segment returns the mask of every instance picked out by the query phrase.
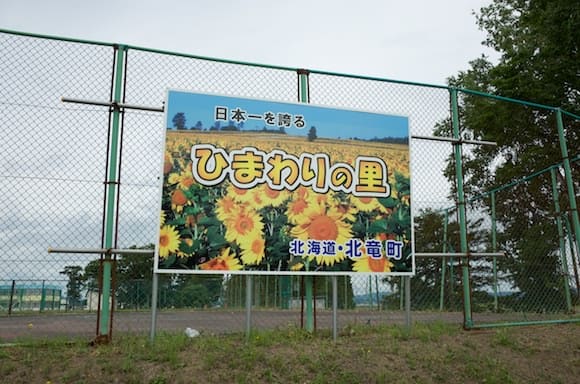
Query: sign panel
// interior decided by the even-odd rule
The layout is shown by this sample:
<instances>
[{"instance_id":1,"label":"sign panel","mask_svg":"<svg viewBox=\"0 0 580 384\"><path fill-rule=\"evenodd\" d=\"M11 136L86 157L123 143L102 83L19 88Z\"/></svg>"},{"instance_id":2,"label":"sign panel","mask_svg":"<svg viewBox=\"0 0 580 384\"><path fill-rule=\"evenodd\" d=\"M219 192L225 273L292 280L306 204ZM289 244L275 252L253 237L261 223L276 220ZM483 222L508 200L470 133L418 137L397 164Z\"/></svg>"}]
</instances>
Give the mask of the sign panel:
<instances>
[{"instance_id":1,"label":"sign panel","mask_svg":"<svg viewBox=\"0 0 580 384\"><path fill-rule=\"evenodd\" d=\"M409 152L409 125L407 117L323 107L297 103L288 103L170 90L166 102L166 134L163 161L160 222L155 262L157 272L202 273L339 274L361 273L411 274L414 268L412 233Z\"/></svg>"}]
</instances>

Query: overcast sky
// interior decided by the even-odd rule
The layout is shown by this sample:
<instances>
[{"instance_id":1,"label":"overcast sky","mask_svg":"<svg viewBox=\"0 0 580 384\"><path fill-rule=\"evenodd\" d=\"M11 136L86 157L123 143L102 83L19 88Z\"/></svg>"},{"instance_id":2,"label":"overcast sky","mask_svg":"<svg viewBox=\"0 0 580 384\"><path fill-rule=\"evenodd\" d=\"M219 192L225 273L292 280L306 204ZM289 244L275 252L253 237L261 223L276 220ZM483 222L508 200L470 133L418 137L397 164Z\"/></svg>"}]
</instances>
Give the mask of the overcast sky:
<instances>
[{"instance_id":1,"label":"overcast sky","mask_svg":"<svg viewBox=\"0 0 580 384\"><path fill-rule=\"evenodd\" d=\"M494 53L481 44L486 34L478 29L473 14L492 0L300 0L286 1L264 0L215 0L211 1L181 0L116 0L81 1L75 0L0 0L0 28L4 29L114 43L120 43L211 57L298 68L303 68L445 85L447 78L468 67L468 62L484 53L494 58Z\"/></svg>"},{"instance_id":2,"label":"overcast sky","mask_svg":"<svg viewBox=\"0 0 580 384\"><path fill-rule=\"evenodd\" d=\"M492 0L245 0L180 1L176 0L0 0L0 29L130 45L232 60L444 85L448 77L468 68L468 62L481 54L494 54L481 44L486 35L476 25L474 13ZM0 184L0 196L10 203L0 208L11 225L0 225L6 240L0 243L0 262L13 261L14 255L19 255L19 266L0 269L0 280L20 278L60 279L61 266L77 262L62 256L57 264L53 255L46 255L47 247L95 247L99 240L101 200L102 182L96 177L93 184L83 184L83 179L62 190L50 180L43 180L43 197L12 193L11 185L36 185L38 177L27 179L12 179L9 185ZM148 216L158 205L154 188L147 184L151 179L156 186L156 173L151 173L145 181L132 175L130 169L124 173L125 190L137 205L121 204L121 247L155 241L156 222ZM43 136L39 135L17 154L24 159L30 153L43 161L21 162L42 172L42 177L61 177L61 164L72 164L62 159L74 158L78 152L47 146ZM69 143L69 147L101 157L101 152L76 145L75 124L65 122L76 117L61 108L33 114L38 127L53 140ZM430 172L439 176L417 177L414 207L447 205L448 184L440 172ZM443 104L432 105L427 119L416 119L415 134L429 134L434 124L447 114L447 99L443 92L432 99ZM419 161L427 162L434 170L439 162L442 166L452 147L422 142L416 144ZM413 103L425 95L413 93L413 98L400 88L401 99L413 101L408 103L382 103L396 109L388 113L407 116L418 112ZM124 165L142 160L140 148L155 141L144 141L125 146ZM63 190L74 196L85 187L99 196L85 196L87 203L62 207L61 201L74 201ZM145 94L162 94L155 87L164 86L168 77L159 75L146 84ZM79 166L67 178L85 179L93 169ZM71 82L63 85L59 95L77 95ZM108 116L94 113L89 120L96 127ZM19 110L12 109L4 121L17 121ZM12 159L10 170L16 174L24 173ZM4 138L0 144L13 149L21 148ZM28 52L11 52L7 59L14 60ZM88 161L86 157L83 166L102 166L96 161ZM13 87L11 95L18 95L21 88ZM20 98L35 97L32 93L26 92ZM41 168L33 165L49 163L50 167ZM52 221L39 221L36 217L48 217ZM51 127L62 127L57 136ZM21 139L13 134L14 143ZM35 242L28 241L32 232ZM204 83L204 89L215 89ZM153 100L143 104L157 105ZM159 105L163 98L156 96ZM34 271L29 267L34 260ZM53 90L43 90L47 95Z\"/></svg>"}]
</instances>

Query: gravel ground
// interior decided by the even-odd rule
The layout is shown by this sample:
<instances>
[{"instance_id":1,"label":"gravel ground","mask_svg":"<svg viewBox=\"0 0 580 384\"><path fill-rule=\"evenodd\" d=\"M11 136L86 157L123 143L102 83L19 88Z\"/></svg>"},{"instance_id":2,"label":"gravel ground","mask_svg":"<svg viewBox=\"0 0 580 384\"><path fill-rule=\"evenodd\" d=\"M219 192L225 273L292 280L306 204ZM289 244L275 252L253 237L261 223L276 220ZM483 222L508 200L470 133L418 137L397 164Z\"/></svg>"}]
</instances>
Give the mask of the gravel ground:
<instances>
[{"instance_id":1,"label":"gravel ground","mask_svg":"<svg viewBox=\"0 0 580 384\"><path fill-rule=\"evenodd\" d=\"M91 338L96 335L97 313L45 313L5 316L0 316L0 342L5 343L14 341L60 337L84 337ZM214 333L243 332L246 327L246 311L240 310L215 309L217 310L163 311L158 312L156 331L160 332L165 331L175 332L184 330L188 327L196 329L202 333ZM337 312L338 329L354 324L395 324L404 325L406 321L405 313L400 311L352 310ZM268 329L292 326L301 327L302 321L300 311L294 310L266 310L258 309L251 312L251 327L257 329ZM150 334L152 318L150 312L116 311L114 315L112 334L131 333ZM569 318L561 314L557 317L538 314L533 315L516 313L507 314L479 313L473 315L474 325L510 321L520 322ZM411 313L411 322L428 322L439 321L458 324L463 324L463 314L459 312L415 312ZM316 329L332 329L332 311L319 309L316 313L315 324Z\"/></svg>"}]
</instances>

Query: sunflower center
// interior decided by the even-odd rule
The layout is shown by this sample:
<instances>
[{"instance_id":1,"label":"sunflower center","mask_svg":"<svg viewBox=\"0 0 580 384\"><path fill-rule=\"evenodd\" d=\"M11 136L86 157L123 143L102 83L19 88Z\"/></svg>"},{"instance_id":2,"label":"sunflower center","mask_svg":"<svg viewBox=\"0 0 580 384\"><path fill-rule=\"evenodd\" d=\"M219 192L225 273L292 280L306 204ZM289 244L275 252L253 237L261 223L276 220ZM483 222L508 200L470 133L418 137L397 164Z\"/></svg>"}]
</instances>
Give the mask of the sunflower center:
<instances>
[{"instance_id":1,"label":"sunflower center","mask_svg":"<svg viewBox=\"0 0 580 384\"><path fill-rule=\"evenodd\" d=\"M292 207L292 212L295 213L300 213L304 211L307 206L307 204L306 200L302 199L296 200Z\"/></svg>"},{"instance_id":2,"label":"sunflower center","mask_svg":"<svg viewBox=\"0 0 580 384\"><path fill-rule=\"evenodd\" d=\"M308 228L308 234L310 239L321 240L336 240L338 236L338 228L335 222L329 217L325 215L319 215L314 218L311 222Z\"/></svg>"},{"instance_id":3,"label":"sunflower center","mask_svg":"<svg viewBox=\"0 0 580 384\"><path fill-rule=\"evenodd\" d=\"M235 187L233 189L236 194L239 195L245 195L248 191L248 190Z\"/></svg>"},{"instance_id":4,"label":"sunflower center","mask_svg":"<svg viewBox=\"0 0 580 384\"><path fill-rule=\"evenodd\" d=\"M223 260L219 258L214 258L208 263L210 267L210 269L215 270L226 270L228 269L225 260Z\"/></svg>"},{"instance_id":5,"label":"sunflower center","mask_svg":"<svg viewBox=\"0 0 580 384\"><path fill-rule=\"evenodd\" d=\"M172 197L171 199L173 204L181 206L185 205L187 201L187 199L185 195L182 190L178 189L176 189L172 195Z\"/></svg>"},{"instance_id":6,"label":"sunflower center","mask_svg":"<svg viewBox=\"0 0 580 384\"><path fill-rule=\"evenodd\" d=\"M182 180L182 185L187 188L191 187L191 184L192 186L194 181L191 177L187 177Z\"/></svg>"},{"instance_id":7,"label":"sunflower center","mask_svg":"<svg viewBox=\"0 0 580 384\"><path fill-rule=\"evenodd\" d=\"M166 235L161 234L160 237L159 242L160 246L165 247L167 247L169 244L169 237Z\"/></svg>"},{"instance_id":8,"label":"sunflower center","mask_svg":"<svg viewBox=\"0 0 580 384\"><path fill-rule=\"evenodd\" d=\"M253 227L253 221L250 217L246 216L241 216L237 222L236 221L236 226L235 226L238 233L244 234L247 232L251 231Z\"/></svg>"},{"instance_id":9,"label":"sunflower center","mask_svg":"<svg viewBox=\"0 0 580 384\"><path fill-rule=\"evenodd\" d=\"M253 241L251 247L252 252L256 253L257 254L261 253L263 250L263 241L259 239L257 239Z\"/></svg>"},{"instance_id":10,"label":"sunflower center","mask_svg":"<svg viewBox=\"0 0 580 384\"><path fill-rule=\"evenodd\" d=\"M231 212L235 205L235 203L233 199L229 197L225 197L217 204L222 207L223 207L224 212L228 213Z\"/></svg>"},{"instance_id":11,"label":"sunflower center","mask_svg":"<svg viewBox=\"0 0 580 384\"><path fill-rule=\"evenodd\" d=\"M266 188L265 189L265 193L268 198L273 199L277 198L280 194L280 191L274 190L268 187Z\"/></svg>"}]
</instances>

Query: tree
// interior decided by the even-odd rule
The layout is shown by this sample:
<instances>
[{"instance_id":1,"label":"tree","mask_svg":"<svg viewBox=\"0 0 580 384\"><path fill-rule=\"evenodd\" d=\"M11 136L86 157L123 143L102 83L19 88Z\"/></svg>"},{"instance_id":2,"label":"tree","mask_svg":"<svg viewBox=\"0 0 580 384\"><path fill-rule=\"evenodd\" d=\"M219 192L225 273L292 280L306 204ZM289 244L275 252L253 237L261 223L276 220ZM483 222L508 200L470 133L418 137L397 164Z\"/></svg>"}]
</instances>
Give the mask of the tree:
<instances>
[{"instance_id":1,"label":"tree","mask_svg":"<svg viewBox=\"0 0 580 384\"><path fill-rule=\"evenodd\" d=\"M578 110L580 103L580 49L580 9L577 2L566 0L495 0L492 4L481 9L481 13L478 17L478 25L489 33L485 44L501 53L500 63L491 69L490 76L491 83L499 89L504 96L522 98L544 104L561 107L571 111Z\"/></svg>"},{"instance_id":2,"label":"tree","mask_svg":"<svg viewBox=\"0 0 580 384\"><path fill-rule=\"evenodd\" d=\"M576 3L568 0L495 0L488 6L481 9L476 21L488 34L485 44L497 50L501 55L498 63L494 65L484 56L471 62L469 70L461 72L449 80L449 85L562 108L575 114L580 114L580 9ZM555 116L552 110L508 103L467 93L460 97L460 125L464 136L497 142L498 146L478 146L464 154L465 189L468 194L477 195L498 186L507 184L562 161L558 141ZM554 231L553 202L549 180L537 177L527 182L502 191L496 208L502 249L512 256L499 266L512 276L513 288L522 292L522 297L543 297L542 309L559 307L560 297L551 295L560 274L557 258L558 242ZM580 121L569 119L565 121L568 148L580 148ZM436 134L450 134L450 125L448 121L437 127ZM451 181L455 174L451 158L446 172ZM560 203L564 210L569 209L567 196L563 195ZM479 206L484 207L489 204L489 200L479 200ZM560 186L564 184L563 176L558 173ZM577 162L573 173L579 172L580 168ZM541 265L541 270L534 269L534 265ZM547 298L553 299L553 303L546 303Z\"/></svg>"},{"instance_id":3,"label":"tree","mask_svg":"<svg viewBox=\"0 0 580 384\"><path fill-rule=\"evenodd\" d=\"M563 108L575 114L580 114L580 8L573 2L566 0L545 0L533 1L511 0L495 0L492 4L481 9L477 23L488 32L487 45L502 53L498 65L493 65L484 57L471 61L471 68L450 79L450 85L471 89ZM467 164L466 175L473 178L473 184L488 188L500 182L506 182L534 172L561 161L554 115L551 111L514 105L476 96L465 95L462 99L461 126L467 134L475 138L490 139L498 142L498 147L480 146L473 152L478 160ZM567 139L569 148L578 148L580 144L580 122L567 120ZM499 159L503 162L496 170L485 166ZM502 180L494 180L494 173L500 176ZM506 162L506 156L512 161Z\"/></svg>"},{"instance_id":4,"label":"tree","mask_svg":"<svg viewBox=\"0 0 580 384\"><path fill-rule=\"evenodd\" d=\"M233 120L229 120L227 125L221 128L222 131L239 131L239 126Z\"/></svg>"},{"instance_id":5,"label":"tree","mask_svg":"<svg viewBox=\"0 0 580 384\"><path fill-rule=\"evenodd\" d=\"M153 254L127 254L119 256L116 263L115 276L115 300L117 305L123 308L133 308L137 309L149 306L151 297L153 265ZM96 291L99 287L100 267L101 261L97 259L88 263L84 270L84 275L86 279L86 287L90 290ZM145 249L150 250L154 249L154 244L150 244L140 247L132 246L128 249ZM160 276L160 286L168 279L164 276Z\"/></svg>"},{"instance_id":6,"label":"tree","mask_svg":"<svg viewBox=\"0 0 580 384\"><path fill-rule=\"evenodd\" d=\"M184 113L183 112L179 112L174 115L174 116L172 120L173 126L175 128L178 130L182 130L186 129L186 118Z\"/></svg>"},{"instance_id":7,"label":"tree","mask_svg":"<svg viewBox=\"0 0 580 384\"><path fill-rule=\"evenodd\" d=\"M445 308L458 309L461 304L461 289L459 285L461 281L460 268L454 269L454 275L451 275L451 265L458 262L458 258L421 257L416 259L416 273L411 282L411 290L413 294L412 305L416 308L428 308L433 309L438 307L441 287L441 269L444 261L449 270L445 282ZM415 235L415 252L441 252L445 249L447 253L457 252L460 248L459 226L457 221L450 221L447 226L447 233L444 234L444 214L430 209L422 210L414 219ZM491 270L493 266L488 262L481 262L471 267L472 276L471 283L472 293L483 293L479 296L487 296L485 290L489 288L492 276ZM467 222L469 242L473 244L482 244L487 235L482 229L483 218L474 219ZM483 251L483 249L472 249L472 251Z\"/></svg>"},{"instance_id":8,"label":"tree","mask_svg":"<svg viewBox=\"0 0 580 384\"><path fill-rule=\"evenodd\" d=\"M81 305L82 292L83 286L84 288L85 277L82 272L83 268L77 265L73 266L65 266L63 270L58 273L68 276L68 281L66 286L67 290L67 307L73 310Z\"/></svg>"},{"instance_id":9,"label":"tree","mask_svg":"<svg viewBox=\"0 0 580 384\"><path fill-rule=\"evenodd\" d=\"M137 309L150 306L151 297L154 255L152 254L125 254L119 256L117 263L117 282L115 294L116 301L120 307ZM152 250L155 248L154 244L149 244L141 247L132 246L128 249L139 249Z\"/></svg>"},{"instance_id":10,"label":"tree","mask_svg":"<svg viewBox=\"0 0 580 384\"><path fill-rule=\"evenodd\" d=\"M173 280L171 288L172 296L168 304L173 307L178 308L202 308L216 305L222 301L221 296L223 280L223 276L200 276L187 274L179 276Z\"/></svg>"},{"instance_id":11,"label":"tree","mask_svg":"<svg viewBox=\"0 0 580 384\"><path fill-rule=\"evenodd\" d=\"M199 130L199 131L203 130L203 124L202 122L198 120L194 127L192 128L195 130Z\"/></svg>"},{"instance_id":12,"label":"tree","mask_svg":"<svg viewBox=\"0 0 580 384\"><path fill-rule=\"evenodd\" d=\"M311 142L317 139L317 134L316 127L312 126L309 131L307 135L307 140Z\"/></svg>"},{"instance_id":13,"label":"tree","mask_svg":"<svg viewBox=\"0 0 580 384\"><path fill-rule=\"evenodd\" d=\"M115 301L117 306L126 309L140 309L149 307L151 301L154 254L121 254L117 259L115 272ZM159 286L159 306L179 308L188 307L202 307L209 306L221 300L222 282L222 276L196 276L188 275L174 276L163 274L158 276ZM100 259L92 260L86 267L84 275L89 289L96 290L99 284L100 268ZM129 249L140 249L151 250L155 248L154 243L143 246L130 246Z\"/></svg>"}]
</instances>

